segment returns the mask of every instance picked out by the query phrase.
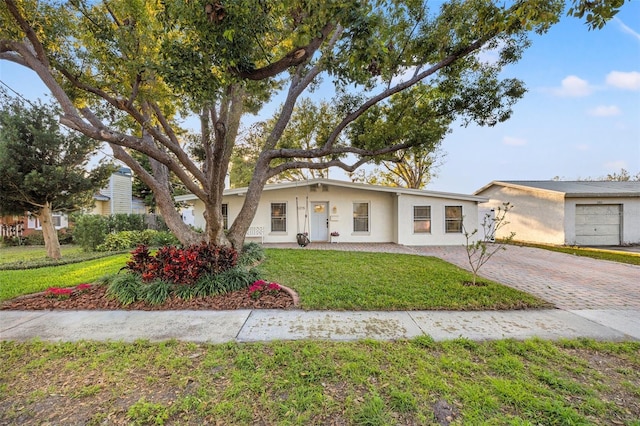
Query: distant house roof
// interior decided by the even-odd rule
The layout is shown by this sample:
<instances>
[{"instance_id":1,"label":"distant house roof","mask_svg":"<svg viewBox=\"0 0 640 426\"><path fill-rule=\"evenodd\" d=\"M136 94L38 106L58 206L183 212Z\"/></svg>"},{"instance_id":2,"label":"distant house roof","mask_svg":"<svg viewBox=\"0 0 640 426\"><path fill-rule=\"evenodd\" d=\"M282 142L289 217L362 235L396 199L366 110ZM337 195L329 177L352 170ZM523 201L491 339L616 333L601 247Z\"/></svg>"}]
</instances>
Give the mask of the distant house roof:
<instances>
[{"instance_id":1,"label":"distant house roof","mask_svg":"<svg viewBox=\"0 0 640 426\"><path fill-rule=\"evenodd\" d=\"M481 193L493 185L529 190L533 189L559 193L564 194L565 198L594 197L640 197L640 181L629 181L625 182L613 181L493 181L473 193L476 195Z\"/></svg>"},{"instance_id":2,"label":"distant house roof","mask_svg":"<svg viewBox=\"0 0 640 426\"><path fill-rule=\"evenodd\" d=\"M486 197L473 195L412 189L396 187L384 186L329 179L309 179L311 180L278 183L265 185L264 191L302 187L318 187L322 185L354 189L400 194L432 197L450 199L480 202L485 202L489 200ZM247 187L232 189L226 189L223 195L244 195L247 191ZM189 201L194 200L198 197L192 194L175 196L176 201Z\"/></svg>"}]
</instances>

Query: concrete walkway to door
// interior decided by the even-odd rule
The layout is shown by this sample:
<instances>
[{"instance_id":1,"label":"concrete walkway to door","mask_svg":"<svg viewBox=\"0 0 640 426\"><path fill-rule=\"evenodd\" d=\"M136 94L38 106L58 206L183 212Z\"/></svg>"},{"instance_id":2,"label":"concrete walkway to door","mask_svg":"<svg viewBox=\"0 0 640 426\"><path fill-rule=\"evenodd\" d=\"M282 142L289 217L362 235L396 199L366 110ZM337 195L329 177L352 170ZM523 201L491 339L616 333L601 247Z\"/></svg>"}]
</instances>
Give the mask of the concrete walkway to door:
<instances>
[{"instance_id":1,"label":"concrete walkway to door","mask_svg":"<svg viewBox=\"0 0 640 426\"><path fill-rule=\"evenodd\" d=\"M640 266L624 264L582 257L535 248L515 246L507 246L506 250L500 251L478 271L481 276L537 296L554 304L557 308L567 310L609 310L640 309ZM465 269L470 269L465 248L461 246L430 246L412 247L393 244L345 244L311 243L306 249L388 252L424 255L437 257ZM266 247L286 248L300 248L294 244L265 244Z\"/></svg>"}]
</instances>

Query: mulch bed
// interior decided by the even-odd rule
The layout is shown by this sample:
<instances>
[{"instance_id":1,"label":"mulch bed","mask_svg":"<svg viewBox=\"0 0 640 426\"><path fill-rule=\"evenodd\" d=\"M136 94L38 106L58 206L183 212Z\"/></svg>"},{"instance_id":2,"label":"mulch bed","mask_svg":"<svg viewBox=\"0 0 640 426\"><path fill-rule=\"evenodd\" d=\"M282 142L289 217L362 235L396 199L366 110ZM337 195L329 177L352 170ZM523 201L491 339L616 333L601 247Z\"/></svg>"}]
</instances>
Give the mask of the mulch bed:
<instances>
[{"instance_id":1,"label":"mulch bed","mask_svg":"<svg viewBox=\"0 0 640 426\"><path fill-rule=\"evenodd\" d=\"M249 295L247 290L241 290L222 295L193 298L189 300L185 300L175 297L170 297L164 304L152 305L143 301L134 302L124 307L118 300L106 296L106 285L94 285L82 292L76 292L66 299L51 298L42 293L24 296L0 303L0 310L142 310L146 311L161 310L225 310L248 309L283 309L295 307L294 294L284 289L279 291L276 295L264 294L257 300L252 299Z\"/></svg>"}]
</instances>

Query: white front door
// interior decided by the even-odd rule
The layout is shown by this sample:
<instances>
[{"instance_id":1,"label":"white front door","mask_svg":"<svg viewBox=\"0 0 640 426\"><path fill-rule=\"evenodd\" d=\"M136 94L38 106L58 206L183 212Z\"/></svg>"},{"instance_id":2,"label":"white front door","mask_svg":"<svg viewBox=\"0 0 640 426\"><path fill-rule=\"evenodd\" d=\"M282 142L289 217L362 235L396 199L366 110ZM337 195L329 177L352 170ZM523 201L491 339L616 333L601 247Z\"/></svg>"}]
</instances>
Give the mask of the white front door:
<instances>
[{"instance_id":1,"label":"white front door","mask_svg":"<svg viewBox=\"0 0 640 426\"><path fill-rule=\"evenodd\" d=\"M328 241L328 202L310 202L310 237L311 241Z\"/></svg>"}]
</instances>

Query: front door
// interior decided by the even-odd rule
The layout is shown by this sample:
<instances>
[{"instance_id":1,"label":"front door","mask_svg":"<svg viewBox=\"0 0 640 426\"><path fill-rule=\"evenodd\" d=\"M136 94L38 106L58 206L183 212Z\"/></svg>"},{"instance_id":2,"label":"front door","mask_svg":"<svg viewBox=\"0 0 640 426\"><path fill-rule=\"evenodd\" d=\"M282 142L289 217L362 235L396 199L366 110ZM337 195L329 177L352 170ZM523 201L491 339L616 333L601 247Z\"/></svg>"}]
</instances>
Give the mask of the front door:
<instances>
[{"instance_id":1,"label":"front door","mask_svg":"<svg viewBox=\"0 0 640 426\"><path fill-rule=\"evenodd\" d=\"M328 202L311 202L310 208L311 212L310 217L310 237L311 241L328 241Z\"/></svg>"}]
</instances>

